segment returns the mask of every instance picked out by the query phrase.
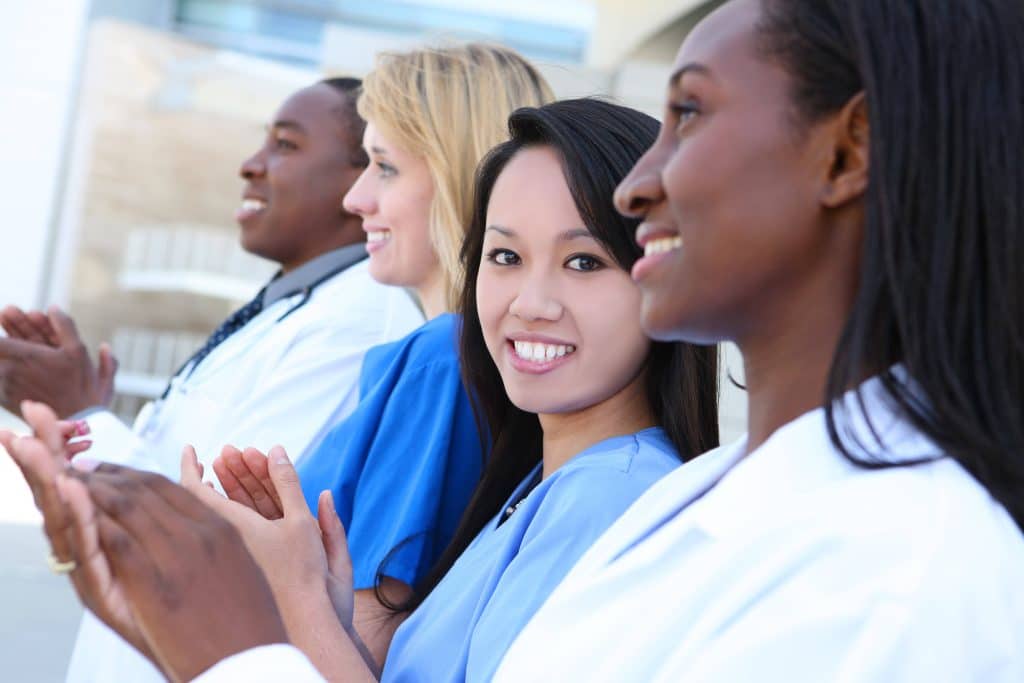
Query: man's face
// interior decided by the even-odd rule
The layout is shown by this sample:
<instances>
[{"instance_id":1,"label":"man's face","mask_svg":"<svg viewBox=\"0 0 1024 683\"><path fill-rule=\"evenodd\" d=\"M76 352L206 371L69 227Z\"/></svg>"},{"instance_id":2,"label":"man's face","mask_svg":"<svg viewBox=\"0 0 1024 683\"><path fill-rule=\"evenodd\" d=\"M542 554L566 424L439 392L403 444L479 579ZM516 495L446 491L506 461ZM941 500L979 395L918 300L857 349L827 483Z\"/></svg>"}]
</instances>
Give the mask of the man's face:
<instances>
[{"instance_id":1,"label":"man's face","mask_svg":"<svg viewBox=\"0 0 1024 683\"><path fill-rule=\"evenodd\" d=\"M342 198L363 169L354 166L350 151L358 148L359 140L351 140L351 127L346 125L346 95L326 84L317 84L294 94L283 104L268 127L266 137L260 149L241 166L240 174L246 181L241 206L235 215L242 229L241 244L247 251L280 263L286 271L330 249L338 247L345 222L354 218L342 209ZM354 243L361 235L361 231L350 231Z\"/></svg>"}]
</instances>

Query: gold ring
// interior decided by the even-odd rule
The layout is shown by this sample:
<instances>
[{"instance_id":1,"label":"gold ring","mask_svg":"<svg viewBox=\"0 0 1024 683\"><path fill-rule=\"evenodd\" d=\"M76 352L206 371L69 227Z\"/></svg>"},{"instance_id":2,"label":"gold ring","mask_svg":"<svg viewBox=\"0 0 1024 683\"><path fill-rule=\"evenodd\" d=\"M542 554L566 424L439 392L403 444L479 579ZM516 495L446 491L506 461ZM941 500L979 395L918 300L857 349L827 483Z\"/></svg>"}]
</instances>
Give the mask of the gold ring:
<instances>
[{"instance_id":1,"label":"gold ring","mask_svg":"<svg viewBox=\"0 0 1024 683\"><path fill-rule=\"evenodd\" d=\"M55 554L51 552L47 558L47 563L50 569L54 574L61 575L73 572L77 567L77 563L74 559L63 562L59 560Z\"/></svg>"}]
</instances>

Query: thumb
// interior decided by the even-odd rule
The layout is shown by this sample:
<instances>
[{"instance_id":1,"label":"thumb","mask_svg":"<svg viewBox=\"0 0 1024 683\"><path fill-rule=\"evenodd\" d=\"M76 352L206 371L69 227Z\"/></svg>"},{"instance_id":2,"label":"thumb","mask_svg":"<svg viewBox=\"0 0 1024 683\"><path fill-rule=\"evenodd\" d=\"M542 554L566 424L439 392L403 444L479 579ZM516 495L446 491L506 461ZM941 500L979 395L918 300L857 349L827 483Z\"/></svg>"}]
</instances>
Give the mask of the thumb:
<instances>
[{"instance_id":1,"label":"thumb","mask_svg":"<svg viewBox=\"0 0 1024 683\"><path fill-rule=\"evenodd\" d=\"M105 342L100 345L99 352L98 377L101 385L104 389L108 389L112 387L115 374L116 374L119 364L109 344Z\"/></svg>"},{"instance_id":2,"label":"thumb","mask_svg":"<svg viewBox=\"0 0 1024 683\"><path fill-rule=\"evenodd\" d=\"M347 544L347 539L344 527L336 512L331 491L325 490L320 495L318 502L318 521L322 535L324 548L328 563L328 569L331 574L347 585L351 584L352 567Z\"/></svg>"},{"instance_id":3,"label":"thumb","mask_svg":"<svg viewBox=\"0 0 1024 683\"><path fill-rule=\"evenodd\" d=\"M57 306L51 306L46 312L55 333L59 346L66 348L79 345L81 341L77 328L72 318L65 313Z\"/></svg>"},{"instance_id":4,"label":"thumb","mask_svg":"<svg viewBox=\"0 0 1024 683\"><path fill-rule=\"evenodd\" d=\"M194 491L202 485L203 468L199 462L193 445L186 445L182 451L180 467L181 483L184 488Z\"/></svg>"},{"instance_id":5,"label":"thumb","mask_svg":"<svg viewBox=\"0 0 1024 683\"><path fill-rule=\"evenodd\" d=\"M310 513L302 491L298 475L283 447L276 445L270 449L268 454L269 460L269 475L276 489L281 501L282 512L286 518L292 514Z\"/></svg>"}]
</instances>

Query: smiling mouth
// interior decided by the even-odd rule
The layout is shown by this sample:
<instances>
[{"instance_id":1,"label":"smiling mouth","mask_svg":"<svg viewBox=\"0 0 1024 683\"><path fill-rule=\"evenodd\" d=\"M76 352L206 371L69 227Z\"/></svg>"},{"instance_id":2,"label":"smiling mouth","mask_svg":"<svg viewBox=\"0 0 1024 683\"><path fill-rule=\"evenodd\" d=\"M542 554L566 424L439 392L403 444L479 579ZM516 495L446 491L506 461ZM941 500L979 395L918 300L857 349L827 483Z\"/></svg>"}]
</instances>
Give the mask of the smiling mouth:
<instances>
[{"instance_id":1,"label":"smiling mouth","mask_svg":"<svg viewBox=\"0 0 1024 683\"><path fill-rule=\"evenodd\" d=\"M644 257L671 252L682 248L683 242L681 236L673 236L654 239L646 242L644 246Z\"/></svg>"},{"instance_id":2,"label":"smiling mouth","mask_svg":"<svg viewBox=\"0 0 1024 683\"><path fill-rule=\"evenodd\" d=\"M266 200L251 198L244 198L235 213L236 220L244 220L262 211L268 206Z\"/></svg>"},{"instance_id":3,"label":"smiling mouth","mask_svg":"<svg viewBox=\"0 0 1024 683\"><path fill-rule=\"evenodd\" d=\"M391 231L386 229L379 230L367 231L367 242L371 244L385 242L391 238Z\"/></svg>"},{"instance_id":4,"label":"smiling mouth","mask_svg":"<svg viewBox=\"0 0 1024 683\"><path fill-rule=\"evenodd\" d=\"M523 360L537 363L550 361L564 357L573 353L576 351L576 347L572 345L560 345L535 342L514 341L512 343L516 356Z\"/></svg>"}]
</instances>

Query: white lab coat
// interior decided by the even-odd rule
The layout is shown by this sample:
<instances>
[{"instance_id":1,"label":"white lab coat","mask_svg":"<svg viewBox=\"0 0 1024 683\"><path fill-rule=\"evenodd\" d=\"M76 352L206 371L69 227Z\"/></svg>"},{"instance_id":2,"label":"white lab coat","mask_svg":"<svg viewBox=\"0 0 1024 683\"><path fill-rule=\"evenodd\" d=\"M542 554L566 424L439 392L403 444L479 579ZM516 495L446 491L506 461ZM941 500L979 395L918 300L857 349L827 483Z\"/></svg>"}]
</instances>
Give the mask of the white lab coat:
<instances>
[{"instance_id":1,"label":"white lab coat","mask_svg":"<svg viewBox=\"0 0 1024 683\"><path fill-rule=\"evenodd\" d=\"M832 447L820 408L787 424L749 456L744 441L695 458L658 482L584 555L531 620L507 652L494 678L497 683L533 681L784 682L861 681L1018 683L1024 676L1024 539L1004 508L951 458L920 466L873 470L854 467ZM196 679L196 683L224 683L228 681L304 683L323 680L300 653L286 645L273 645L230 656ZM936 447L884 408L873 386L865 395L892 461L937 453ZM857 433L871 443L862 421L854 421Z\"/></svg>"},{"instance_id":2,"label":"white lab coat","mask_svg":"<svg viewBox=\"0 0 1024 683\"><path fill-rule=\"evenodd\" d=\"M350 413L358 402L358 380L364 354L369 348L404 337L423 322L422 314L406 291L378 283L369 276L367 260L351 266L315 288L309 301L279 322L279 318L299 301L301 294L276 301L213 350L190 375L186 370L176 378L166 399L145 406L131 429L106 410L87 415L94 443L86 457L157 471L177 481L183 445L194 444L201 461L208 466L226 444L265 450L280 443L294 460L313 449L334 424ZM154 668L89 613L83 621L66 679L72 683L164 680Z\"/></svg>"}]
</instances>

